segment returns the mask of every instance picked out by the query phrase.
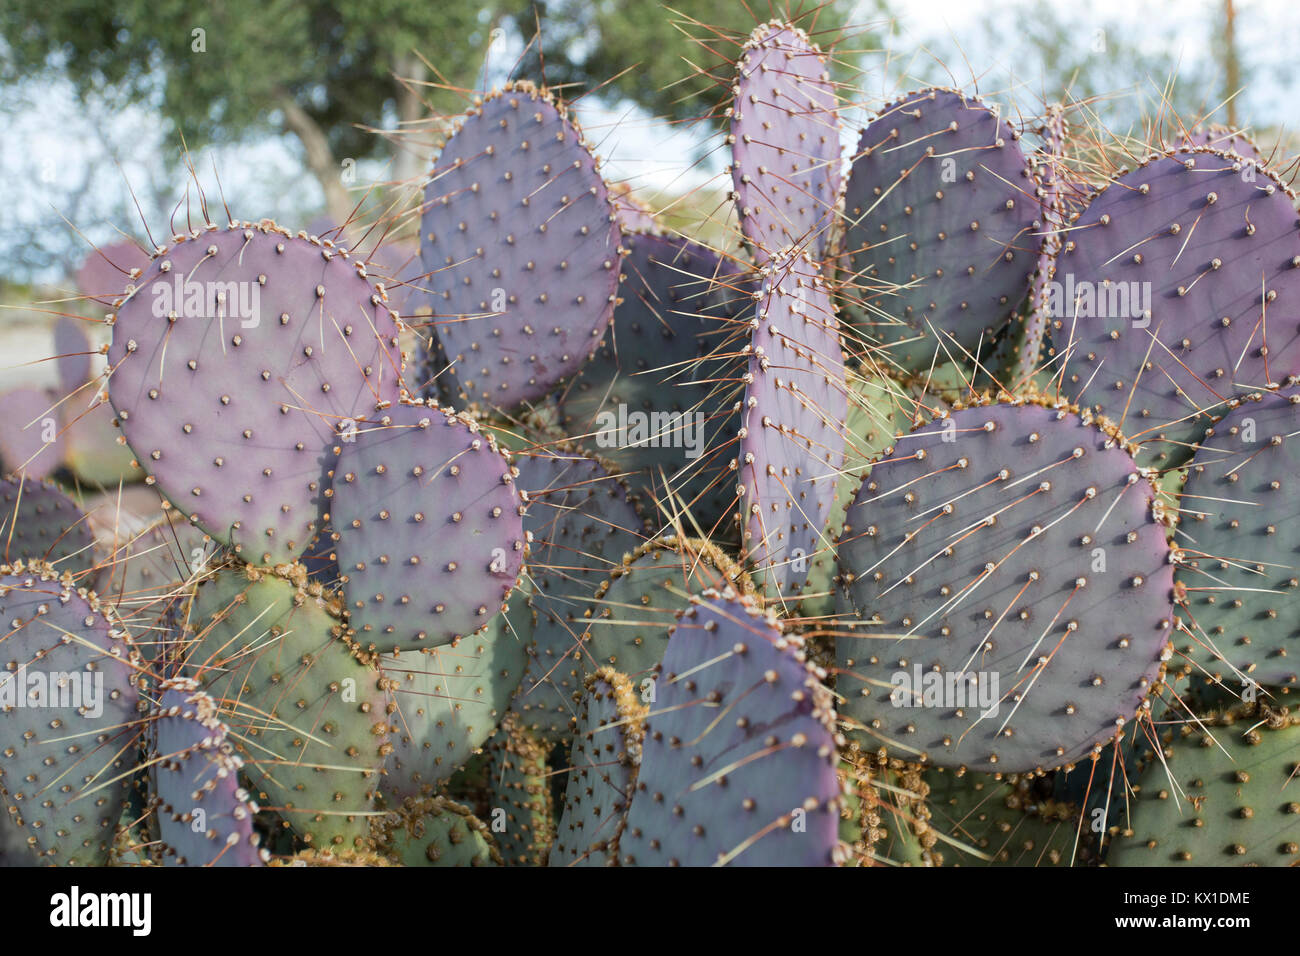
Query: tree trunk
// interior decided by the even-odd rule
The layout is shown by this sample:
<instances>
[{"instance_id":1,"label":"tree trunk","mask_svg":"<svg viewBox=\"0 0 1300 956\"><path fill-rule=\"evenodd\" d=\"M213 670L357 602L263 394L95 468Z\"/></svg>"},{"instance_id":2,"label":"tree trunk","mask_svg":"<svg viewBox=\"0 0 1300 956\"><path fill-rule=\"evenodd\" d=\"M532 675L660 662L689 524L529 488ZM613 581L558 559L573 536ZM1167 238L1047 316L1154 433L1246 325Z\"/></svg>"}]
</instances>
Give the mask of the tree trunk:
<instances>
[{"instance_id":1,"label":"tree trunk","mask_svg":"<svg viewBox=\"0 0 1300 956\"><path fill-rule=\"evenodd\" d=\"M284 115L283 126L298 138L304 148L306 165L319 182L324 192L329 216L339 225L346 224L357 201L350 197L342 178L343 170L334 156L324 132L320 126L293 98L285 89L276 89L274 102Z\"/></svg>"},{"instance_id":2,"label":"tree trunk","mask_svg":"<svg viewBox=\"0 0 1300 956\"><path fill-rule=\"evenodd\" d=\"M406 183L413 187L417 181L427 174L430 160L429 140L431 133L418 124L427 117L420 84L427 78L427 66L414 52L397 56L394 64L395 82L397 89L397 108L399 123L397 142L393 145L394 155L392 178L398 184Z\"/></svg>"},{"instance_id":3,"label":"tree trunk","mask_svg":"<svg viewBox=\"0 0 1300 956\"><path fill-rule=\"evenodd\" d=\"M1227 101L1227 124L1233 131L1237 129L1237 110L1236 95L1241 87L1240 64L1235 39L1235 12L1233 0L1225 0L1224 10L1225 16L1224 42L1225 46L1225 73L1226 95L1232 98Z\"/></svg>"}]
</instances>

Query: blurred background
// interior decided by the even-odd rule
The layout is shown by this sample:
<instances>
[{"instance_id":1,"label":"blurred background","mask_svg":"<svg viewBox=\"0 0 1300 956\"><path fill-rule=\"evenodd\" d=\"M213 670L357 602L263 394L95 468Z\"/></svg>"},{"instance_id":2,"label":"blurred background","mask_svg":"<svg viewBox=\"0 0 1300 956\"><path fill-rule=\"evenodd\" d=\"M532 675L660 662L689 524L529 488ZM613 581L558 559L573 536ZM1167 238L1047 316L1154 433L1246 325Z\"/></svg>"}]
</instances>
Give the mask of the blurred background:
<instances>
[{"instance_id":1,"label":"blurred background","mask_svg":"<svg viewBox=\"0 0 1300 956\"><path fill-rule=\"evenodd\" d=\"M356 4L324 0L4 0L0 10L0 348L5 386L52 379L51 317L63 312L92 316L125 284L120 270L141 257L136 247L201 221L200 187L214 218L275 219L285 226L323 232L339 223L384 221L403 233L448 117L465 108L469 94L515 75L561 87L614 180L682 224L720 226L728 184L720 132L731 68L718 58L761 17L791 11L822 46L831 48L850 121L857 121L896 95L922 84L956 86L1003 105L1007 117L1033 117L1047 101L1080 100L1088 123L1117 135L1151 136L1151 129L1208 119L1251 131L1265 151L1293 155L1294 51L1300 47L1300 18L1289 0L1089 0L842 0L774 6L753 0L481 0L372 0Z\"/></svg>"}]
</instances>

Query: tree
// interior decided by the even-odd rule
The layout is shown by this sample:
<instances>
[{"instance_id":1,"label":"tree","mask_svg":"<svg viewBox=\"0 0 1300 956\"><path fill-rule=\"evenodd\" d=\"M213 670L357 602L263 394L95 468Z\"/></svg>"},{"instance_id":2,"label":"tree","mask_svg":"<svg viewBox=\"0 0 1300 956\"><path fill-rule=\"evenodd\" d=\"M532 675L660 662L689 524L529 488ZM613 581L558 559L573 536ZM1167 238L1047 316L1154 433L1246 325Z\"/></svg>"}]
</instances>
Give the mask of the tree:
<instances>
[{"instance_id":1,"label":"tree","mask_svg":"<svg viewBox=\"0 0 1300 956\"><path fill-rule=\"evenodd\" d=\"M465 103L457 93L439 86L474 88L492 30L500 23L530 37L540 22L547 81L595 86L639 61L639 68L616 79L612 89L657 113L679 116L702 113L699 94L710 109L726 94L726 87L698 77L679 87L671 84L692 72L684 57L709 64L701 49L671 24L677 17L656 3L567 2L556 3L515 0L451 3L426 0L375 0L347 4L331 0L219 0L198 8L189 0L6 0L0 7L0 81L25 78L46 70L64 71L82 94L110 88L133 100L158 103L166 120L193 150L210 143L232 143L269 132L289 132L300 142L305 166L323 187L331 216L342 223L358 200L345 183L350 161L389 155L393 181L422 174L429 159L414 136L387 143L375 129L412 130L432 109L457 112ZM755 23L743 4L714 5L710 0L687 0L677 5L685 12L743 37ZM824 39L841 26L850 0L833 0L822 9L809 2L806 23ZM523 63L521 74L542 79L541 59Z\"/></svg>"},{"instance_id":2,"label":"tree","mask_svg":"<svg viewBox=\"0 0 1300 956\"><path fill-rule=\"evenodd\" d=\"M712 112L729 98L734 61L746 36L761 22L769 18L787 19L797 24L825 49L844 39L855 49L864 46L863 23L850 21L865 7L879 11L884 3L860 3L855 0L764 0L720 4L714 0L664 0L660 2L616 2L612 0L515 0L514 19L520 26L540 24L542 42L531 49L525 68L532 74L544 73L548 83L589 89L605 84L606 93L631 99L651 113L675 120L691 120ZM833 72L844 80L852 65L842 61L833 64Z\"/></svg>"},{"instance_id":3,"label":"tree","mask_svg":"<svg viewBox=\"0 0 1300 956\"><path fill-rule=\"evenodd\" d=\"M390 127L392 118L409 123L424 114L425 103L456 108L452 94L404 83L405 78L425 79L417 51L428 50L438 69L452 83L472 84L493 14L493 7L408 0L369 0L364 4L339 4L322 0L221 0L198 9L188 0L15 0L0 5L0 35L8 49L0 70L0 80L12 81L45 70L64 71L83 94L111 87L132 100L160 103L164 117L193 149L211 142L228 143L271 131L291 132L302 145L305 165L321 184L332 216L342 222L356 202L344 186L342 159L371 157L387 150L382 139L366 129ZM410 175L422 165L400 151L395 154L394 179Z\"/></svg>"}]
</instances>

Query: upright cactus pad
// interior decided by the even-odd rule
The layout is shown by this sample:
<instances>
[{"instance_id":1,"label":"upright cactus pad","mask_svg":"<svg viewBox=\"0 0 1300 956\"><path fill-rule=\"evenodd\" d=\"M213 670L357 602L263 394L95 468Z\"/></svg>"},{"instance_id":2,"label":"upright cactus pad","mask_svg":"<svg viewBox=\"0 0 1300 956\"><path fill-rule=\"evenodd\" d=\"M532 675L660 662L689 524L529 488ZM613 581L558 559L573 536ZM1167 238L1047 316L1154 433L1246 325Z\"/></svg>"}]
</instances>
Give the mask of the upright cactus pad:
<instances>
[{"instance_id":1,"label":"upright cactus pad","mask_svg":"<svg viewBox=\"0 0 1300 956\"><path fill-rule=\"evenodd\" d=\"M722 524L734 497L733 483L726 477L722 437L735 433L734 397L727 391L727 359L712 355L722 349L738 315L752 308L750 283L736 266L701 244L670 236L636 235L623 239L630 252L623 262L619 301L611 329L593 358L560 394L560 423L566 433L618 464L634 487L648 498L665 499L669 489L679 497L702 527L710 530Z\"/></svg>"},{"instance_id":2,"label":"upright cactus pad","mask_svg":"<svg viewBox=\"0 0 1300 956\"><path fill-rule=\"evenodd\" d=\"M500 722L522 678L527 658L526 649L531 636L531 613L524 593L517 593L510 598L508 609L495 615L486 630L451 647L430 648L379 657L382 670L389 677L396 708L391 718L393 754L389 760L383 790L400 798L422 796L457 771L489 737Z\"/></svg>"},{"instance_id":3,"label":"upright cactus pad","mask_svg":"<svg viewBox=\"0 0 1300 956\"><path fill-rule=\"evenodd\" d=\"M109 305L124 295L124 290L140 281L139 276L149 265L149 256L133 239L122 239L90 251L76 273L76 288L83 296Z\"/></svg>"},{"instance_id":4,"label":"upright cactus pad","mask_svg":"<svg viewBox=\"0 0 1300 956\"><path fill-rule=\"evenodd\" d=\"M337 541L335 547L357 639L383 653L451 644L486 627L516 583L526 550L522 517L526 505L516 486L509 460L474 422L447 409L404 404L388 410L380 423L363 425L353 440L342 444L332 490L330 517Z\"/></svg>"},{"instance_id":5,"label":"upright cactus pad","mask_svg":"<svg viewBox=\"0 0 1300 956\"><path fill-rule=\"evenodd\" d=\"M59 412L56 399L44 390L22 386L6 392L2 395L4 414L0 419L0 461L6 471L36 481L50 476L60 467L62 451L59 433Z\"/></svg>"},{"instance_id":6,"label":"upright cactus pad","mask_svg":"<svg viewBox=\"0 0 1300 956\"><path fill-rule=\"evenodd\" d=\"M239 772L243 762L235 755L226 725L219 719L219 705L190 678L166 679L159 687L160 697L148 723L151 740L150 768L157 805L157 825L166 863L184 866L261 866L269 855L258 849L259 839L252 826L257 807L240 785Z\"/></svg>"},{"instance_id":7,"label":"upright cactus pad","mask_svg":"<svg viewBox=\"0 0 1300 956\"><path fill-rule=\"evenodd\" d=\"M766 271L751 328L736 475L745 553L758 569L760 584L774 593L798 592L807 576L810 557L830 543L824 532L830 520L836 485L844 460L848 398L837 316L819 267L805 256L787 253L775 259Z\"/></svg>"},{"instance_id":8,"label":"upright cactus pad","mask_svg":"<svg viewBox=\"0 0 1300 956\"><path fill-rule=\"evenodd\" d=\"M159 490L201 527L252 563L268 565L294 560L312 541L328 480L329 449L359 421L371 416L377 406L398 401L400 361L395 322L361 267L333 246L291 236L266 222L195 232L158 254L116 314L110 351L109 395L129 444Z\"/></svg>"},{"instance_id":9,"label":"upright cactus pad","mask_svg":"<svg viewBox=\"0 0 1300 956\"><path fill-rule=\"evenodd\" d=\"M1166 468L1183 463L1213 420L1228 412L1230 399L1270 385L1300 382L1300 331L1283 317L1300 306L1300 233L1292 198L1271 173L1235 156L1200 150L1154 157L1108 186L1071 225L1057 265L1053 336L1058 351L1068 350L1061 372L1065 394L1111 419L1128 438L1142 446L1141 462Z\"/></svg>"},{"instance_id":10,"label":"upright cactus pad","mask_svg":"<svg viewBox=\"0 0 1300 956\"><path fill-rule=\"evenodd\" d=\"M593 457L559 446L517 456L520 484L530 500L524 528L533 535L528 569L535 588L529 600L535 619L527 669L513 706L523 725L552 744L568 740L588 668L581 659L585 617L591 599L613 568L620 567L624 554L636 549L645 539L644 524L626 488L613 469Z\"/></svg>"},{"instance_id":11,"label":"upright cactus pad","mask_svg":"<svg viewBox=\"0 0 1300 956\"><path fill-rule=\"evenodd\" d=\"M1220 866L1295 866L1300 856L1300 799L1296 794L1296 764L1300 735L1295 719L1248 709L1193 724L1182 724L1163 760L1153 761L1139 780L1139 791L1133 804L1131 826L1114 842L1107 859L1111 866L1207 867Z\"/></svg>"},{"instance_id":12,"label":"upright cactus pad","mask_svg":"<svg viewBox=\"0 0 1300 956\"><path fill-rule=\"evenodd\" d=\"M1300 391L1295 390L1248 397L1209 430L1192 459L1179 513L1186 555L1175 576L1187 618L1177 644L1193 661L1193 676L1223 683L1238 695L1250 684L1289 689L1300 687L1300 579L1296 564L1300 497L1297 493L1297 472L1300 468Z\"/></svg>"},{"instance_id":13,"label":"upright cactus pad","mask_svg":"<svg viewBox=\"0 0 1300 956\"><path fill-rule=\"evenodd\" d=\"M11 820L23 826L27 842L43 865L102 865L107 863L119 821L127 802L138 730L136 713L141 679L140 658L124 628L92 593L77 590L71 577L40 561L0 566L0 615L6 628L0 647L0 795Z\"/></svg>"},{"instance_id":14,"label":"upright cactus pad","mask_svg":"<svg viewBox=\"0 0 1300 956\"><path fill-rule=\"evenodd\" d=\"M400 807L372 821L372 839L379 852L401 865L411 867L425 867L502 866L502 858L493 841L488 827L467 808L444 797L408 798Z\"/></svg>"},{"instance_id":15,"label":"upright cactus pad","mask_svg":"<svg viewBox=\"0 0 1300 956\"><path fill-rule=\"evenodd\" d=\"M252 571L226 569L199 586L189 618L196 633L186 667L221 704L221 719L230 727L261 808L275 812L307 843L318 848L363 846L380 773L390 750L387 678L345 641L341 624L329 602L282 579Z\"/></svg>"},{"instance_id":16,"label":"upright cactus pad","mask_svg":"<svg viewBox=\"0 0 1300 956\"><path fill-rule=\"evenodd\" d=\"M612 668L604 667L588 678L581 712L570 751L564 804L549 857L549 866L608 866L617 855L617 841L622 830L640 760L646 707L638 698L634 684Z\"/></svg>"},{"instance_id":17,"label":"upright cactus pad","mask_svg":"<svg viewBox=\"0 0 1300 956\"><path fill-rule=\"evenodd\" d=\"M576 125L549 94L521 81L491 93L467 114L439 156L425 193L421 248L439 341L452 363L453 396L503 407L538 399L581 366L595 350L613 315L620 258L620 228L596 162Z\"/></svg>"},{"instance_id":18,"label":"upright cactus pad","mask_svg":"<svg viewBox=\"0 0 1300 956\"><path fill-rule=\"evenodd\" d=\"M0 554L6 564L21 560L47 562L60 571L69 571L79 575L94 567L93 535L85 513L53 484L31 479L0 478Z\"/></svg>"},{"instance_id":19,"label":"upright cactus pad","mask_svg":"<svg viewBox=\"0 0 1300 956\"><path fill-rule=\"evenodd\" d=\"M487 747L486 773L488 778L489 827L506 866L542 866L547 859L554 839L554 809L546 761L546 748L537 738L518 725L513 714L508 714L497 736Z\"/></svg>"},{"instance_id":20,"label":"upright cactus pad","mask_svg":"<svg viewBox=\"0 0 1300 956\"><path fill-rule=\"evenodd\" d=\"M842 587L860 619L836 639L842 714L864 747L886 747L895 757L945 766L1008 772L1053 768L1076 762L1100 748L1146 707L1163 674L1173 618L1171 554L1152 486L1111 436L1067 409L1028 404L967 407L919 427L896 443L893 455L873 466L850 506L839 546Z\"/></svg>"},{"instance_id":21,"label":"upright cactus pad","mask_svg":"<svg viewBox=\"0 0 1300 956\"><path fill-rule=\"evenodd\" d=\"M621 567L615 568L592 600L586 642L581 659L588 672L611 667L637 683L651 676L653 669L662 661L677 614L691 607L691 596L710 588L720 590L729 587L750 595L754 588L745 572L730 557L708 541L671 536L647 542L625 557Z\"/></svg>"},{"instance_id":22,"label":"upright cactus pad","mask_svg":"<svg viewBox=\"0 0 1300 956\"><path fill-rule=\"evenodd\" d=\"M822 866L838 862L839 783L836 773L835 717L830 694L804 659L799 638L783 634L774 617L764 614L752 600L729 591L707 592L680 619L672 635L647 718L641 766L619 846L619 862L624 865L741 865Z\"/></svg>"},{"instance_id":23,"label":"upright cactus pad","mask_svg":"<svg viewBox=\"0 0 1300 956\"><path fill-rule=\"evenodd\" d=\"M977 100L944 88L915 92L888 106L861 134L845 193L845 224L841 268L851 289L845 302L853 327L867 342L889 347L882 359L907 372L920 372L948 360L959 360L992 338L1018 310L1028 290L1040 241L1036 235L1040 213L1032 174L1020 145L1018 132ZM887 295L876 296L879 287L890 288Z\"/></svg>"},{"instance_id":24,"label":"upright cactus pad","mask_svg":"<svg viewBox=\"0 0 1300 956\"><path fill-rule=\"evenodd\" d=\"M91 356L92 346L86 331L86 320L66 315L58 318L54 324L53 337L59 387L66 394L71 394L91 380L93 368Z\"/></svg>"},{"instance_id":25,"label":"upright cactus pad","mask_svg":"<svg viewBox=\"0 0 1300 956\"><path fill-rule=\"evenodd\" d=\"M754 246L760 264L791 244L820 260L828 245L831 225L838 210L841 184L840 124L837 99L822 52L800 28L774 20L755 28L739 54L730 117L731 170L743 234Z\"/></svg>"}]
</instances>

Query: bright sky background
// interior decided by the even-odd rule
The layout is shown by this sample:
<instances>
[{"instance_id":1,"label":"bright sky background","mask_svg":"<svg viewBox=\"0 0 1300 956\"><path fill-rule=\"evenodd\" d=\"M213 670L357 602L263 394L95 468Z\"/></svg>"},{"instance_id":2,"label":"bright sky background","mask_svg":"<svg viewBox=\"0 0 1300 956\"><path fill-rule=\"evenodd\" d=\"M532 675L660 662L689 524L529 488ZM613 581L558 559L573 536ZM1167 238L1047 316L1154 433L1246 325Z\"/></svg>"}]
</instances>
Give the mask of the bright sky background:
<instances>
[{"instance_id":1,"label":"bright sky background","mask_svg":"<svg viewBox=\"0 0 1300 956\"><path fill-rule=\"evenodd\" d=\"M156 119L142 109L114 106L88 118L65 87L43 83L0 102L0 181L8 186L0 211L0 243L21 253L0 266L0 274L12 279L55 281L80 259L86 244L56 218L57 209L98 244L114 240L118 227L138 233L139 217L129 216L125 180L146 196L146 209L157 209L183 198L185 177L178 174L175 155L165 152ZM1012 72L1032 90L1034 64L1016 46L989 47L986 25L1031 14L1035 7L1010 7L1008 0L893 0L897 31L889 43L891 69L872 73L866 92L881 99L902 92L896 76L903 65L933 71L938 61L921 51L929 50L952 69L959 84L970 84L965 62L978 65L981 91L1005 90ZM720 183L725 153L716 150L708 163L692 165L708 145L689 132L671 129L617 105L592 103L581 111L582 122L609 162L606 175L644 187L680 190L710 181ZM212 166L215 162L236 217L267 217L303 227L321 208L321 193L314 179L301 172L295 139L272 137L255 143L209 151L195 158L212 203L218 202ZM1086 0L1038 0L1058 10L1076 29L1079 44L1091 44L1098 21L1112 23L1126 40L1158 54L1179 50L1185 63L1206 64L1221 0ZM1242 100L1241 115L1260 126L1296 126L1293 62L1300 45L1300 11L1293 0L1238 0L1238 44L1251 73L1249 92ZM362 164L361 178L387 178L380 164ZM1142 77L1115 75L1115 89L1142 83ZM508 49L494 59L511 61Z\"/></svg>"}]
</instances>

